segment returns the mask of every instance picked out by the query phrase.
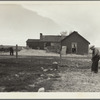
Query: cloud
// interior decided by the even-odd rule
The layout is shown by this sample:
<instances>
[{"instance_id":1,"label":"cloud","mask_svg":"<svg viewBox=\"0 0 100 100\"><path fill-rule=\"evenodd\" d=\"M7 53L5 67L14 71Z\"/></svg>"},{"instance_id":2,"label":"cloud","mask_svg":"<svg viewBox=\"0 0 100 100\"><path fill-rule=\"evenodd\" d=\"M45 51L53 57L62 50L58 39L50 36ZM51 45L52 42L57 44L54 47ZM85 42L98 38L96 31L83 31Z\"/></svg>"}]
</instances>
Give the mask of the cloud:
<instances>
[{"instance_id":1,"label":"cloud","mask_svg":"<svg viewBox=\"0 0 100 100\"><path fill-rule=\"evenodd\" d=\"M59 29L59 25L56 24L58 23L55 23L52 19L41 16L36 13L38 12L27 10L29 9L24 9L22 6L18 5L12 5L14 4L10 5L9 4L5 5L0 5L0 32L1 34L0 39L1 41L3 37L3 42L2 41L3 45L5 43L7 44L8 43L12 44L17 43L21 44L20 43L25 45L27 39L30 38L39 38L39 33L42 32L46 34L47 32L48 34L52 33L52 30L56 30ZM4 40L4 36L5 37L7 36L9 38L9 42L6 38ZM16 38L16 43L14 40L14 38ZM11 40L14 41L14 42L11 42Z\"/></svg>"},{"instance_id":2,"label":"cloud","mask_svg":"<svg viewBox=\"0 0 100 100\"><path fill-rule=\"evenodd\" d=\"M99 26L100 28L100 3L96 4L95 3L89 4L80 4L62 3L61 1L61 4L52 3L52 4L39 3L35 4L20 4L22 5L8 4L5 5L1 4L0 7L0 32L1 36L0 38L3 42L1 43L12 43L10 42L15 36L17 39L17 43L25 44L26 39L31 38L39 38L39 33L41 32L44 34L60 34L61 31L66 31L68 32L76 30L77 31L84 37L89 41L94 44L99 45L100 43L99 39L100 35L99 36L100 31ZM8 34L9 41L4 38L5 37L7 36ZM98 42L95 41L97 40Z\"/></svg>"},{"instance_id":3,"label":"cloud","mask_svg":"<svg viewBox=\"0 0 100 100\"><path fill-rule=\"evenodd\" d=\"M49 4L33 5L35 4L29 5L23 5L23 7L32 11L36 11L39 15L47 17L52 19L57 23L59 24L63 32L64 31L66 30L70 32L71 31L75 30L77 31L92 43L97 44L95 45L99 45L100 43L99 39L100 35L99 36L100 30L100 2L99 2L95 4L91 3L92 4L85 3L81 4L75 3L69 4L65 3L61 4ZM97 42L93 40L98 40L98 42Z\"/></svg>"}]
</instances>

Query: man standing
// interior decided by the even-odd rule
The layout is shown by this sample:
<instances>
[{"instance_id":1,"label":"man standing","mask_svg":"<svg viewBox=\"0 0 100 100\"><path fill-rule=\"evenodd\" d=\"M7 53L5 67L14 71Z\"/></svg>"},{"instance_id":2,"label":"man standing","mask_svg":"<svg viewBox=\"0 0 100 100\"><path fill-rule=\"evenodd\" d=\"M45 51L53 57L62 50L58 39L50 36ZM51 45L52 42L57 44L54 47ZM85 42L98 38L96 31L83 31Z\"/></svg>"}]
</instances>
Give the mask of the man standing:
<instances>
[{"instance_id":1,"label":"man standing","mask_svg":"<svg viewBox=\"0 0 100 100\"><path fill-rule=\"evenodd\" d=\"M13 55L14 51L12 47L10 47L10 55L14 56Z\"/></svg>"},{"instance_id":2,"label":"man standing","mask_svg":"<svg viewBox=\"0 0 100 100\"><path fill-rule=\"evenodd\" d=\"M91 58L92 62L91 71L95 73L98 73L98 67L99 57L100 59L99 55L99 51L96 47L95 49L95 46L91 46L90 48L92 51L92 60Z\"/></svg>"}]
</instances>

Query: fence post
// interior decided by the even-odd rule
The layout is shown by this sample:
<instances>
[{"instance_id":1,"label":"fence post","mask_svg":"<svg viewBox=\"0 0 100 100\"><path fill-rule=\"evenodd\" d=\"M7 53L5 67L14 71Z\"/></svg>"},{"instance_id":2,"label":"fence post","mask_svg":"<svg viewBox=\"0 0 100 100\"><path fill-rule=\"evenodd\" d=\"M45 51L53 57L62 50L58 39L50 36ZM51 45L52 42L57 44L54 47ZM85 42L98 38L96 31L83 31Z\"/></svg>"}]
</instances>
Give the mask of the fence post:
<instances>
[{"instance_id":1,"label":"fence post","mask_svg":"<svg viewBox=\"0 0 100 100\"><path fill-rule=\"evenodd\" d=\"M60 64L62 67L62 55L61 53L62 49L62 45L60 43Z\"/></svg>"},{"instance_id":2,"label":"fence post","mask_svg":"<svg viewBox=\"0 0 100 100\"><path fill-rule=\"evenodd\" d=\"M16 43L16 58L18 58L18 45Z\"/></svg>"}]
</instances>

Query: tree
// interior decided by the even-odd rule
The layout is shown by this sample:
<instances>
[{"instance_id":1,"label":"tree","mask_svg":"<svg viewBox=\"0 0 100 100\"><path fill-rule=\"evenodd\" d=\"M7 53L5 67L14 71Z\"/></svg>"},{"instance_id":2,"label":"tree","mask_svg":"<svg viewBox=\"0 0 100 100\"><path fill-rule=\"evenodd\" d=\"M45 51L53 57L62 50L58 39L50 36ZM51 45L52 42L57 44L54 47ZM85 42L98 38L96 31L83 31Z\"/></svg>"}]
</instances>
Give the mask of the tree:
<instances>
[{"instance_id":1,"label":"tree","mask_svg":"<svg viewBox=\"0 0 100 100\"><path fill-rule=\"evenodd\" d=\"M62 35L60 36L67 36L67 31L63 31L59 33Z\"/></svg>"}]
</instances>

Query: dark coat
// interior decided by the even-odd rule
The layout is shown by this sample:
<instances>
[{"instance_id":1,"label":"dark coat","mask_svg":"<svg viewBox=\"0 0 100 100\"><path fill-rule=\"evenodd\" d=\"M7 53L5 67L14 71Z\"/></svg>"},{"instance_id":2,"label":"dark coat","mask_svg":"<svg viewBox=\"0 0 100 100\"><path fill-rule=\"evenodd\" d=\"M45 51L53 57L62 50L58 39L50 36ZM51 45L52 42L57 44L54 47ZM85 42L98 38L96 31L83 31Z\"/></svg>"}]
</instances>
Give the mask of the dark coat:
<instances>
[{"instance_id":1,"label":"dark coat","mask_svg":"<svg viewBox=\"0 0 100 100\"><path fill-rule=\"evenodd\" d=\"M95 48L94 47L92 54L92 60L95 60L93 61L98 60L100 59L100 54L99 49Z\"/></svg>"}]
</instances>

